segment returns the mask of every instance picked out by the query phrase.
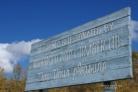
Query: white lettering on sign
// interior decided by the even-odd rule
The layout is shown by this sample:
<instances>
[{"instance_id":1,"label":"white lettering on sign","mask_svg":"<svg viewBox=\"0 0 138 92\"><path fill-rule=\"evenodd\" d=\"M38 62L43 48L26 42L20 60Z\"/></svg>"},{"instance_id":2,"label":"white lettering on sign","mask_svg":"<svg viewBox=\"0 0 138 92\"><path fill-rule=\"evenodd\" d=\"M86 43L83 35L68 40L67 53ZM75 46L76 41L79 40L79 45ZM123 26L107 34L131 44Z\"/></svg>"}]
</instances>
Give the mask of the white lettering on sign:
<instances>
[{"instance_id":1,"label":"white lettering on sign","mask_svg":"<svg viewBox=\"0 0 138 92\"><path fill-rule=\"evenodd\" d=\"M46 72L37 73L37 76L39 76L35 79L30 79L29 83L30 82L34 82L39 81L41 80L42 81L49 81L53 80L66 78L68 77L72 77L73 81L74 80L76 76L81 76L79 75L83 76L84 74L84 76L88 74L93 74L99 72L105 71L107 67L106 62L96 62L98 63L94 63L86 65L84 65L80 64L82 63L78 64L78 66L68 69L64 70L59 70L57 69L52 71L54 72L44 73ZM37 80L38 78L39 80Z\"/></svg>"},{"instance_id":2,"label":"white lettering on sign","mask_svg":"<svg viewBox=\"0 0 138 92\"><path fill-rule=\"evenodd\" d=\"M51 55L53 56L49 55L45 57L47 58L43 57L40 61L39 59L39 62L33 62L31 66L30 64L30 69L33 69L41 67L47 65L51 65L62 62L67 62L67 61L81 57L91 56L104 51L115 49L119 47L120 47L120 40L119 35L113 35L113 36L107 39L99 40L93 42L87 45L84 45L77 48L71 50L69 49L66 50L61 53L57 53L56 55Z\"/></svg>"},{"instance_id":3,"label":"white lettering on sign","mask_svg":"<svg viewBox=\"0 0 138 92\"><path fill-rule=\"evenodd\" d=\"M37 53L36 54L44 51L48 51L54 49L67 45L72 44L79 41L84 40L84 39L96 36L103 34L111 30L112 30L113 23L111 22L112 23L105 24L88 30L86 30L77 34L72 35L62 39L52 42L50 43L52 44L45 44L40 47L42 49L37 51L34 49L35 50L31 50L35 52L33 54Z\"/></svg>"}]
</instances>

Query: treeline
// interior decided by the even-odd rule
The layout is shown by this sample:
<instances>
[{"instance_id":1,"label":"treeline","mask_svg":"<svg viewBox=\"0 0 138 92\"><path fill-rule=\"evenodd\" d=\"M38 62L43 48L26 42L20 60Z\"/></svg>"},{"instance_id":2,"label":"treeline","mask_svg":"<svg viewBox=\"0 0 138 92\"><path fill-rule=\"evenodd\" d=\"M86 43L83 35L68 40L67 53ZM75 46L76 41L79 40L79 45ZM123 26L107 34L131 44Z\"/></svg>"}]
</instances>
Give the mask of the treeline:
<instances>
[{"instance_id":1,"label":"treeline","mask_svg":"<svg viewBox=\"0 0 138 92\"><path fill-rule=\"evenodd\" d=\"M26 77L25 79L25 73L22 72L22 68L21 68L20 64L17 64L14 68L12 75L12 78L10 75L10 78L6 78L8 77L6 76L5 75L4 69L0 68L0 92L24 92L25 86Z\"/></svg>"}]
</instances>

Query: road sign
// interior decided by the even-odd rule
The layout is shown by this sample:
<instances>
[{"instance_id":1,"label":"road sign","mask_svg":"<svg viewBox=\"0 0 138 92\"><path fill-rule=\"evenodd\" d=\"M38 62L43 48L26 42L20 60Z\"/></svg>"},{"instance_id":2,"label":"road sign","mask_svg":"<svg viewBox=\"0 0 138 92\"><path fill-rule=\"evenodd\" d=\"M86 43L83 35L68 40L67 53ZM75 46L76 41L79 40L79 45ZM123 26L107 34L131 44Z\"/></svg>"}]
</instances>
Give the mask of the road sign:
<instances>
[{"instance_id":1,"label":"road sign","mask_svg":"<svg viewBox=\"0 0 138 92\"><path fill-rule=\"evenodd\" d=\"M132 78L133 76L132 71L131 38L130 32L131 30L131 17L130 8L126 8L106 16L87 23L83 25L77 27L73 29L52 37L46 40L41 41L32 45L31 55L29 65L27 78L26 91L31 90L43 89L59 87L65 86L82 84L100 82L115 80L128 78Z\"/></svg>"}]
</instances>

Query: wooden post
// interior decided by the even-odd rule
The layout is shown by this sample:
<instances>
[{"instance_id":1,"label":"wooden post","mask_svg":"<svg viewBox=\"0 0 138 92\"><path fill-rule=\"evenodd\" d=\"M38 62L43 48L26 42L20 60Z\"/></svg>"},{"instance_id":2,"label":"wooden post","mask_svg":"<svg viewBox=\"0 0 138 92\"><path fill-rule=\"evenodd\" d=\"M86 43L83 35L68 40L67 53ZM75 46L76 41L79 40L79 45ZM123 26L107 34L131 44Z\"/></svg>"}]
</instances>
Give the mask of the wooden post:
<instances>
[{"instance_id":1,"label":"wooden post","mask_svg":"<svg viewBox=\"0 0 138 92\"><path fill-rule=\"evenodd\" d=\"M38 91L40 92L48 92L48 89L42 89L40 90Z\"/></svg>"},{"instance_id":2,"label":"wooden post","mask_svg":"<svg viewBox=\"0 0 138 92\"><path fill-rule=\"evenodd\" d=\"M116 86L114 81L106 81L108 82L104 82L104 92L115 92L115 88L116 90L115 86Z\"/></svg>"}]
</instances>

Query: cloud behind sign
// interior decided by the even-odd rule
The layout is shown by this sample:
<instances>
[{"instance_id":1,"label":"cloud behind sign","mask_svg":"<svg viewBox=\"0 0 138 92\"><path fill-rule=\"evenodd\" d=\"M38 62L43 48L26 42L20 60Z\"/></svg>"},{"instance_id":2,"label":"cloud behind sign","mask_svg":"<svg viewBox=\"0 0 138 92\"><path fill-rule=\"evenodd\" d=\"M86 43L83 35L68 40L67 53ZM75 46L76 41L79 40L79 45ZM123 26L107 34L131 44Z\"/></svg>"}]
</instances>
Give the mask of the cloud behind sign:
<instances>
[{"instance_id":1,"label":"cloud behind sign","mask_svg":"<svg viewBox=\"0 0 138 92\"><path fill-rule=\"evenodd\" d=\"M14 65L18 62L19 62L22 57L30 54L31 46L31 44L37 42L41 40L39 39L34 39L36 40L28 41L24 41L9 43L0 43L0 67L3 68L4 68L5 72L12 72L13 68Z\"/></svg>"}]
</instances>

